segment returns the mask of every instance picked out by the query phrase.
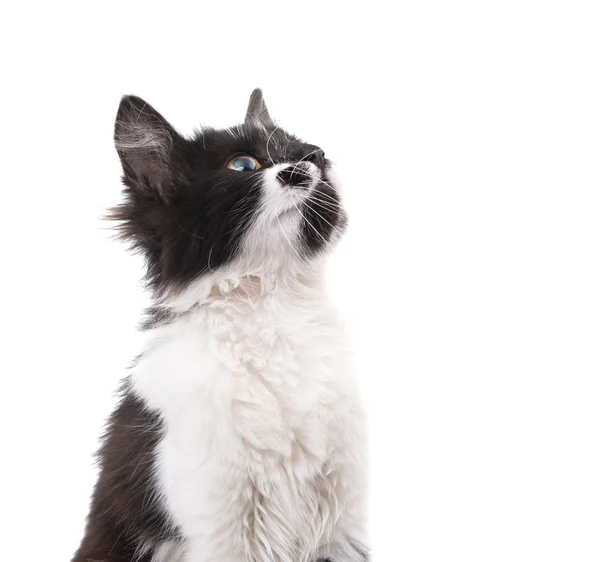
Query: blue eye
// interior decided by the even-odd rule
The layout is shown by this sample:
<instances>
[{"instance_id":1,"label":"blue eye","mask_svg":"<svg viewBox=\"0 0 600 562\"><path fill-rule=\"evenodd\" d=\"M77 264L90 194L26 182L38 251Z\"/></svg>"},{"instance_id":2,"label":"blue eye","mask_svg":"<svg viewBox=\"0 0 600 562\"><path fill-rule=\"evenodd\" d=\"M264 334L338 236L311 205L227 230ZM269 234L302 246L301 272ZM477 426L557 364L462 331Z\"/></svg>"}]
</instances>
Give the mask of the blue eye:
<instances>
[{"instance_id":1,"label":"blue eye","mask_svg":"<svg viewBox=\"0 0 600 562\"><path fill-rule=\"evenodd\" d=\"M232 170L242 172L246 172L258 170L261 166L258 161L254 158L250 156L239 156L233 158L228 162L227 167Z\"/></svg>"}]
</instances>

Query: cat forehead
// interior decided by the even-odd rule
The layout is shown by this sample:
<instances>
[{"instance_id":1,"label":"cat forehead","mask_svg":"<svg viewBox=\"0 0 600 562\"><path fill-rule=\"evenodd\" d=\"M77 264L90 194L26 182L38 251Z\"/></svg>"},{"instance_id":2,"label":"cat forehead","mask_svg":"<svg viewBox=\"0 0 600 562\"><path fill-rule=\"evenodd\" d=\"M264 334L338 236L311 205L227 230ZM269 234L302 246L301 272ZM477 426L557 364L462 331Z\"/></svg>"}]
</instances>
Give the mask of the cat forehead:
<instances>
[{"instance_id":1,"label":"cat forehead","mask_svg":"<svg viewBox=\"0 0 600 562\"><path fill-rule=\"evenodd\" d=\"M251 150L261 153L282 156L286 154L292 156L296 153L305 149L309 144L279 127L269 128L254 126L245 123L223 129L212 129L203 131L197 141L203 149L216 151Z\"/></svg>"}]
</instances>

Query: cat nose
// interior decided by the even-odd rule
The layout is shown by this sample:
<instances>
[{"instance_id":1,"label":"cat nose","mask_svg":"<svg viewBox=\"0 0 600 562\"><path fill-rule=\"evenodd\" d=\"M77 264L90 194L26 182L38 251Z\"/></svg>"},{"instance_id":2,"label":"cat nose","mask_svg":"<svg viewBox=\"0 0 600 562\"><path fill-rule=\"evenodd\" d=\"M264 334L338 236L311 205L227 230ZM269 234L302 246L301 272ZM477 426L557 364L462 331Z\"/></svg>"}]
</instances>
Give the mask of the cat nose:
<instances>
[{"instance_id":1,"label":"cat nose","mask_svg":"<svg viewBox=\"0 0 600 562\"><path fill-rule=\"evenodd\" d=\"M290 165L279 171L277 178L281 183L290 187L301 189L308 189L314 180L314 164L304 161Z\"/></svg>"}]
</instances>

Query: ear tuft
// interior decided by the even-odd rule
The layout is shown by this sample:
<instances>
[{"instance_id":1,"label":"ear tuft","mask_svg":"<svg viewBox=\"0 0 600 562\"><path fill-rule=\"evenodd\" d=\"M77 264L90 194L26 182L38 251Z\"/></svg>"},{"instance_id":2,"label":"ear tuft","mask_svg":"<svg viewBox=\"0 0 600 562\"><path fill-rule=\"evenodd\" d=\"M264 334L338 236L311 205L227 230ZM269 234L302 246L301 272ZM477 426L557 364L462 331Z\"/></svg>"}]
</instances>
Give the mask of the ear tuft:
<instances>
[{"instance_id":1,"label":"ear tuft","mask_svg":"<svg viewBox=\"0 0 600 562\"><path fill-rule=\"evenodd\" d=\"M129 153L148 154L155 154L167 159L172 146L172 137L169 130L170 126L159 113L146 102L137 96L124 96L121 101L116 119L114 139L117 152L125 154Z\"/></svg>"},{"instance_id":2,"label":"ear tuft","mask_svg":"<svg viewBox=\"0 0 600 562\"><path fill-rule=\"evenodd\" d=\"M245 122L252 124L258 124L267 127L271 127L276 126L271 118L266 106L261 88L256 88L251 94L246 115Z\"/></svg>"}]
</instances>

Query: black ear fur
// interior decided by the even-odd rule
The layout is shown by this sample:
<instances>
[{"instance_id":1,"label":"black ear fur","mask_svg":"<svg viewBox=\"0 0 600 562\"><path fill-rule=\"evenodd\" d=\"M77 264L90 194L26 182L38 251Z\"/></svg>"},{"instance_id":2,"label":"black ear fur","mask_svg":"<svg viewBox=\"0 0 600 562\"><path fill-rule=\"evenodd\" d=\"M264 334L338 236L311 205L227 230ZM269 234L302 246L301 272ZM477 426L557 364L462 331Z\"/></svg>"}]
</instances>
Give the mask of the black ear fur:
<instances>
[{"instance_id":1,"label":"black ear fur","mask_svg":"<svg viewBox=\"0 0 600 562\"><path fill-rule=\"evenodd\" d=\"M133 189L159 195L163 200L167 200L185 171L185 141L159 112L138 96L123 96L116 117L114 133L115 146L121 160L127 185Z\"/></svg>"},{"instance_id":2,"label":"black ear fur","mask_svg":"<svg viewBox=\"0 0 600 562\"><path fill-rule=\"evenodd\" d=\"M270 116L265 103L262 92L260 88L256 88L251 94L245 119L245 123L249 124L258 123L268 128L275 127L274 123Z\"/></svg>"}]
</instances>

